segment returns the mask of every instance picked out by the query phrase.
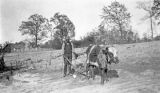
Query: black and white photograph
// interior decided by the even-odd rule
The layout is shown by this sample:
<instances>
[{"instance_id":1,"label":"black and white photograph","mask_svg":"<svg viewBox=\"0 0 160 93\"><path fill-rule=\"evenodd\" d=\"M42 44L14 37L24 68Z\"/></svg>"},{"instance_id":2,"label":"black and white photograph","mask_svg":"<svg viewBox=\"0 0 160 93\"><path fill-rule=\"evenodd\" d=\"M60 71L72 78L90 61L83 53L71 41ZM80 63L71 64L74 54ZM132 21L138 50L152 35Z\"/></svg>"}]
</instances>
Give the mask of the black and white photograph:
<instances>
[{"instance_id":1,"label":"black and white photograph","mask_svg":"<svg viewBox=\"0 0 160 93\"><path fill-rule=\"evenodd\" d=\"M0 93L160 93L160 0L0 0Z\"/></svg>"}]
</instances>

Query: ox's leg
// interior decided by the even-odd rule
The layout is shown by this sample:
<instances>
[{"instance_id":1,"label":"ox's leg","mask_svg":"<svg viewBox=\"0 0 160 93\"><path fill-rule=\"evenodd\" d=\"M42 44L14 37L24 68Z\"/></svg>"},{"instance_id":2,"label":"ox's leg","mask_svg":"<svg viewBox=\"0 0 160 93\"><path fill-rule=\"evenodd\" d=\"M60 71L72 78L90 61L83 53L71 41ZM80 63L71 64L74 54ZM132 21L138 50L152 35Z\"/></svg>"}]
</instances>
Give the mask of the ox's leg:
<instances>
[{"instance_id":1,"label":"ox's leg","mask_svg":"<svg viewBox=\"0 0 160 93\"><path fill-rule=\"evenodd\" d=\"M88 79L91 77L88 76L90 71L90 66L88 62L86 65L86 75Z\"/></svg>"},{"instance_id":2,"label":"ox's leg","mask_svg":"<svg viewBox=\"0 0 160 93\"><path fill-rule=\"evenodd\" d=\"M103 66L102 65L98 59L99 70L101 78L101 83L103 86L105 79L105 67Z\"/></svg>"},{"instance_id":3,"label":"ox's leg","mask_svg":"<svg viewBox=\"0 0 160 93\"><path fill-rule=\"evenodd\" d=\"M88 73L89 79L92 78L92 74L91 71L92 73L91 69L92 71L90 64L89 67Z\"/></svg>"},{"instance_id":4,"label":"ox's leg","mask_svg":"<svg viewBox=\"0 0 160 93\"><path fill-rule=\"evenodd\" d=\"M92 75L93 81L95 78L95 69L96 68L92 67Z\"/></svg>"},{"instance_id":5,"label":"ox's leg","mask_svg":"<svg viewBox=\"0 0 160 93\"><path fill-rule=\"evenodd\" d=\"M106 68L104 69L105 79L107 81L109 81L107 76L108 72L108 69Z\"/></svg>"},{"instance_id":6,"label":"ox's leg","mask_svg":"<svg viewBox=\"0 0 160 93\"><path fill-rule=\"evenodd\" d=\"M88 74L89 78L88 79L92 78L92 74L93 68L92 70L92 65L89 64L88 67Z\"/></svg>"},{"instance_id":7,"label":"ox's leg","mask_svg":"<svg viewBox=\"0 0 160 93\"><path fill-rule=\"evenodd\" d=\"M67 61L65 57L64 59L64 63L63 74L64 78L67 74L67 69L68 65L67 67Z\"/></svg>"},{"instance_id":8,"label":"ox's leg","mask_svg":"<svg viewBox=\"0 0 160 93\"><path fill-rule=\"evenodd\" d=\"M101 83L103 86L105 79L105 69L103 68L101 68Z\"/></svg>"},{"instance_id":9,"label":"ox's leg","mask_svg":"<svg viewBox=\"0 0 160 93\"><path fill-rule=\"evenodd\" d=\"M89 73L91 78L93 78L93 81L95 79L94 66L92 66L91 64Z\"/></svg>"}]
</instances>

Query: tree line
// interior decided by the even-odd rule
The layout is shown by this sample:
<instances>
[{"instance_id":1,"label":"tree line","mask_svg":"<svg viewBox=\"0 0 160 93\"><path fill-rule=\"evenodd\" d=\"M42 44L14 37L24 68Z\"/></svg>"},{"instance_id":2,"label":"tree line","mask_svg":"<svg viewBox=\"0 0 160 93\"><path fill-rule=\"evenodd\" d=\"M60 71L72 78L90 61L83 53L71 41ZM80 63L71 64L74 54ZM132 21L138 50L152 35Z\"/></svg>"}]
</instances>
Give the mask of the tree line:
<instances>
[{"instance_id":1,"label":"tree line","mask_svg":"<svg viewBox=\"0 0 160 93\"><path fill-rule=\"evenodd\" d=\"M130 43L141 42L145 41L158 40L160 39L160 36L154 36L154 25L159 25L160 23L159 18L160 20L160 2L159 0L155 0L152 2L147 2L143 1L137 2L137 8L146 11L147 14L141 19L141 21L145 21L149 19L150 25L150 34L146 33L145 32L142 39L140 39L140 38L137 31L136 33L134 29L132 29L131 21L131 17L132 17L125 5L120 3L116 1L112 2L110 5L102 7L102 13L100 16L102 20L100 24L94 29L85 36L83 38L82 36L80 40L73 40L75 47L82 47L86 46L90 44L113 44ZM64 38L68 37L72 38L75 37L75 26L73 22L71 21L67 15L57 12L49 19L48 19L43 16L39 14L34 14L29 17L26 21L22 21L21 25L19 27L19 31L23 34L21 35L26 35L30 36L30 42L32 43L32 47L52 48L57 49L61 49L61 46ZM50 38L48 41L43 44L41 44L42 41L48 37Z\"/></svg>"}]
</instances>

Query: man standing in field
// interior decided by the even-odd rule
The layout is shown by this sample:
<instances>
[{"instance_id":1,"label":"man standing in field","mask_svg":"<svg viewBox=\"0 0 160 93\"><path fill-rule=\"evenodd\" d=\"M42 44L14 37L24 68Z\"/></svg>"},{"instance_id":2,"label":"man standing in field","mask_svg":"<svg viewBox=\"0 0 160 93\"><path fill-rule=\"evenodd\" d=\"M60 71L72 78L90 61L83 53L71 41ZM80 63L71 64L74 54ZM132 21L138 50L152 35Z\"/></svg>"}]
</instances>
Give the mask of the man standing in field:
<instances>
[{"instance_id":1,"label":"man standing in field","mask_svg":"<svg viewBox=\"0 0 160 93\"><path fill-rule=\"evenodd\" d=\"M70 39L69 37L65 38L63 41L62 50L64 61L64 78L65 76L71 74L71 70L72 58L72 54L74 51L73 52L74 49L73 44ZM68 74L67 73L68 70Z\"/></svg>"}]
</instances>

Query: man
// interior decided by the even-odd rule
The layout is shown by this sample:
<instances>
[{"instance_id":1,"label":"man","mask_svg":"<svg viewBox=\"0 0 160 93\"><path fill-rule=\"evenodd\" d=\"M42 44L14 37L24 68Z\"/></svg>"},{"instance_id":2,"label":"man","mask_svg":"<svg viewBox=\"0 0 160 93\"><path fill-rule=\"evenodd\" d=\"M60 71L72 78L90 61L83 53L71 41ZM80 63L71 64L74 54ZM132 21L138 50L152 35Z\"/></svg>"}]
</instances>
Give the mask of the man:
<instances>
[{"instance_id":1,"label":"man","mask_svg":"<svg viewBox=\"0 0 160 93\"><path fill-rule=\"evenodd\" d=\"M69 37L68 37L64 39L62 47L62 51L64 60L64 78L67 74L68 71L68 75L71 74L71 69L72 59L72 55L74 51L73 43L71 41Z\"/></svg>"}]
</instances>

